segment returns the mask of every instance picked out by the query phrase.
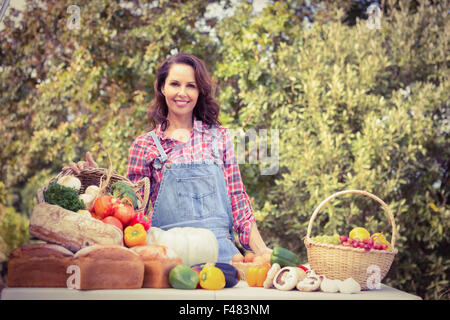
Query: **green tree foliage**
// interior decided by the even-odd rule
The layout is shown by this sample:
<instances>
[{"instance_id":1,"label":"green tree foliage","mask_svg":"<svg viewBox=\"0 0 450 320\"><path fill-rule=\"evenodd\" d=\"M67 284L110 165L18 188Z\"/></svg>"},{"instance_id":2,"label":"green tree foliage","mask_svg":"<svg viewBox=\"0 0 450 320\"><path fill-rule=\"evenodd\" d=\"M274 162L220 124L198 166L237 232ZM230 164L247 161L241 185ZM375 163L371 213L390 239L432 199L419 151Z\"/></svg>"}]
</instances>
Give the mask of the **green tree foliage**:
<instances>
[{"instance_id":1,"label":"green tree foliage","mask_svg":"<svg viewBox=\"0 0 450 320\"><path fill-rule=\"evenodd\" d=\"M244 3L241 12L221 22L218 33L224 46L221 50L223 58L217 65L215 74L222 80L221 103L235 116L237 128L245 124L253 128L275 128L280 130L280 170L255 200L264 237L306 255L303 241L312 211L328 196L343 189L362 189L378 195L388 203L395 216L399 237L397 243L399 253L386 281L396 286L432 298L438 298L448 286L449 254L446 248L450 238L444 231L449 228L448 147L448 113L449 89L445 30L448 26L444 6L421 5L413 14L401 6L381 18L381 29L370 28L366 21L358 21L353 28L341 23L344 12L340 9L325 23L316 23L309 29L286 4L278 2L265 9L263 15L251 16L249 6ZM392 233L388 219L378 204L355 196L335 200L320 214L313 227L313 234L346 234L355 226L364 226L373 232L381 231L388 235ZM244 172L246 180L254 185L254 168Z\"/></svg>"},{"instance_id":2,"label":"green tree foliage","mask_svg":"<svg viewBox=\"0 0 450 320\"><path fill-rule=\"evenodd\" d=\"M440 298L449 284L449 192L449 145L448 16L445 3L406 1L383 1L380 28L373 28L361 13L368 4L364 1L294 1L274 1L260 12L254 12L251 2L243 1L223 19L206 17L207 5L216 1L154 1L150 3L100 0L79 2L80 29L69 28L71 1L28 1L20 23L4 18L5 29L0 32L0 155L1 205L0 245L5 253L28 240L27 219L35 203L36 190L59 172L62 166L84 158L85 151L91 150L100 166L108 167L108 152L117 171L125 174L129 146L135 137L149 129L146 112L153 95L153 84L156 67L167 56L177 51L193 53L205 60L217 84L222 123L233 129L277 129L279 133L279 171L273 175L261 175L262 164L243 163L241 169L247 191L252 199L259 228L270 246L279 244L300 253L307 262L303 241L312 211L328 196L343 189L362 189L375 194L389 204L398 226L397 256L385 282L400 289L432 299ZM376 202L356 196L334 199L320 214L313 225L312 235L337 233L347 234L353 226L364 226L372 232L384 232L389 238L392 232L387 216ZM219 2L230 9L230 1Z\"/></svg>"}]
</instances>

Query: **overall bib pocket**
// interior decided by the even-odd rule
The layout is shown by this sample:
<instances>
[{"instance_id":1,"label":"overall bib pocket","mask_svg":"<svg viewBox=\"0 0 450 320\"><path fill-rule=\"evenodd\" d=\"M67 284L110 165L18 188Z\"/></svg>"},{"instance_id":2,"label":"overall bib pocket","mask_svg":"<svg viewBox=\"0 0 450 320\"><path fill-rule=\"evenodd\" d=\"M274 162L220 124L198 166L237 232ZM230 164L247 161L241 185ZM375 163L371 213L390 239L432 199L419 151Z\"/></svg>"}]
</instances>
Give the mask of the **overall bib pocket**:
<instances>
[{"instance_id":1,"label":"overall bib pocket","mask_svg":"<svg viewBox=\"0 0 450 320\"><path fill-rule=\"evenodd\" d=\"M209 217L215 214L215 208L217 200L215 180L213 175L208 175L204 176L197 176L185 178L176 178L178 208L183 217L193 219L201 219Z\"/></svg>"}]
</instances>

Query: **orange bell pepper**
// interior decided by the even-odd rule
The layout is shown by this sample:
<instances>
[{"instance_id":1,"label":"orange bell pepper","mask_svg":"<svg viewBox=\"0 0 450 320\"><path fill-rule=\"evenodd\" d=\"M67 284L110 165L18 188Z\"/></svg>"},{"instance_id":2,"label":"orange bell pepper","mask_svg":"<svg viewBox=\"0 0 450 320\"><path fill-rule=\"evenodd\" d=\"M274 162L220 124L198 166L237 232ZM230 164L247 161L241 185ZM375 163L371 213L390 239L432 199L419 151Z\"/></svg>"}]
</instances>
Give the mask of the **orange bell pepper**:
<instances>
[{"instance_id":1,"label":"orange bell pepper","mask_svg":"<svg viewBox=\"0 0 450 320\"><path fill-rule=\"evenodd\" d=\"M126 227L124 231L124 240L125 244L127 247L131 247L140 245L144 245L146 244L146 240L147 234L145 229L143 225L139 223L135 224L136 225Z\"/></svg>"},{"instance_id":2,"label":"orange bell pepper","mask_svg":"<svg viewBox=\"0 0 450 320\"><path fill-rule=\"evenodd\" d=\"M247 284L251 287L263 287L264 282L267 276L268 270L269 272L270 266L267 264L263 264L265 265L261 265L250 267L249 267L246 273L246 280Z\"/></svg>"}]
</instances>

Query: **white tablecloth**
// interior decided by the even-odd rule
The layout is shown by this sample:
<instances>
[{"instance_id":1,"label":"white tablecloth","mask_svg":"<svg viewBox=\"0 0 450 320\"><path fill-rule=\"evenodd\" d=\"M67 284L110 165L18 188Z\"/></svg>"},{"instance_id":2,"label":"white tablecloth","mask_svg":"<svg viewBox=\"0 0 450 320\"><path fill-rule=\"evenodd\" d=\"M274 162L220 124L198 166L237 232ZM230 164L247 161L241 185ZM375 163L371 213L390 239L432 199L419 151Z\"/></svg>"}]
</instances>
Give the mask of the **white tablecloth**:
<instances>
[{"instance_id":1,"label":"white tablecloth","mask_svg":"<svg viewBox=\"0 0 450 320\"><path fill-rule=\"evenodd\" d=\"M63 288L3 288L1 296L1 300L94 300L98 299L105 300L214 300L420 300L420 297L404 292L382 284L380 289L376 290L364 291L354 294L331 293L315 292L301 292L296 290L288 291L282 291L275 289L267 289L255 287L249 287L245 281L240 281L235 287L214 291L199 289L194 290L164 289L143 288L139 289L101 290L85 290L85 291Z\"/></svg>"}]
</instances>

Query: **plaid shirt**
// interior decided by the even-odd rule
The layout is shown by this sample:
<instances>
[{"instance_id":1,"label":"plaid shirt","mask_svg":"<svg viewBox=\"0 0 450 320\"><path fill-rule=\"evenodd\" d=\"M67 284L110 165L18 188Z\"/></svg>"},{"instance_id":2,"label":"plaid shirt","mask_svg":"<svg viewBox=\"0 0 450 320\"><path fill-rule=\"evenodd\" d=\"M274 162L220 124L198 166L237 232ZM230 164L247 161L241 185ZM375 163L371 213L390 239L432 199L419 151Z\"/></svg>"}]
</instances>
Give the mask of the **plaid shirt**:
<instances>
[{"instance_id":1,"label":"plaid shirt","mask_svg":"<svg viewBox=\"0 0 450 320\"><path fill-rule=\"evenodd\" d=\"M238 164L235 157L233 144L229 132L226 128L219 126L217 131L218 135L217 139L219 152L223 159L222 166L229 197L231 201L231 205L233 216L233 226L238 234L240 242L245 249L250 249L249 244L249 239L251 224L255 222L252 207L242 181ZM162 146L168 157L168 163L177 163L196 162L213 159L212 150L212 140L208 126L201 121L194 119L193 128L189 142L184 143L166 136L159 125L153 130L160 141ZM157 170L153 166L153 161L160 155L149 132L138 137L133 143L129 151L127 171L127 175L130 181L135 183L144 177L150 177L150 200L155 204L163 174L162 168ZM153 212L151 207L150 218Z\"/></svg>"}]
</instances>

